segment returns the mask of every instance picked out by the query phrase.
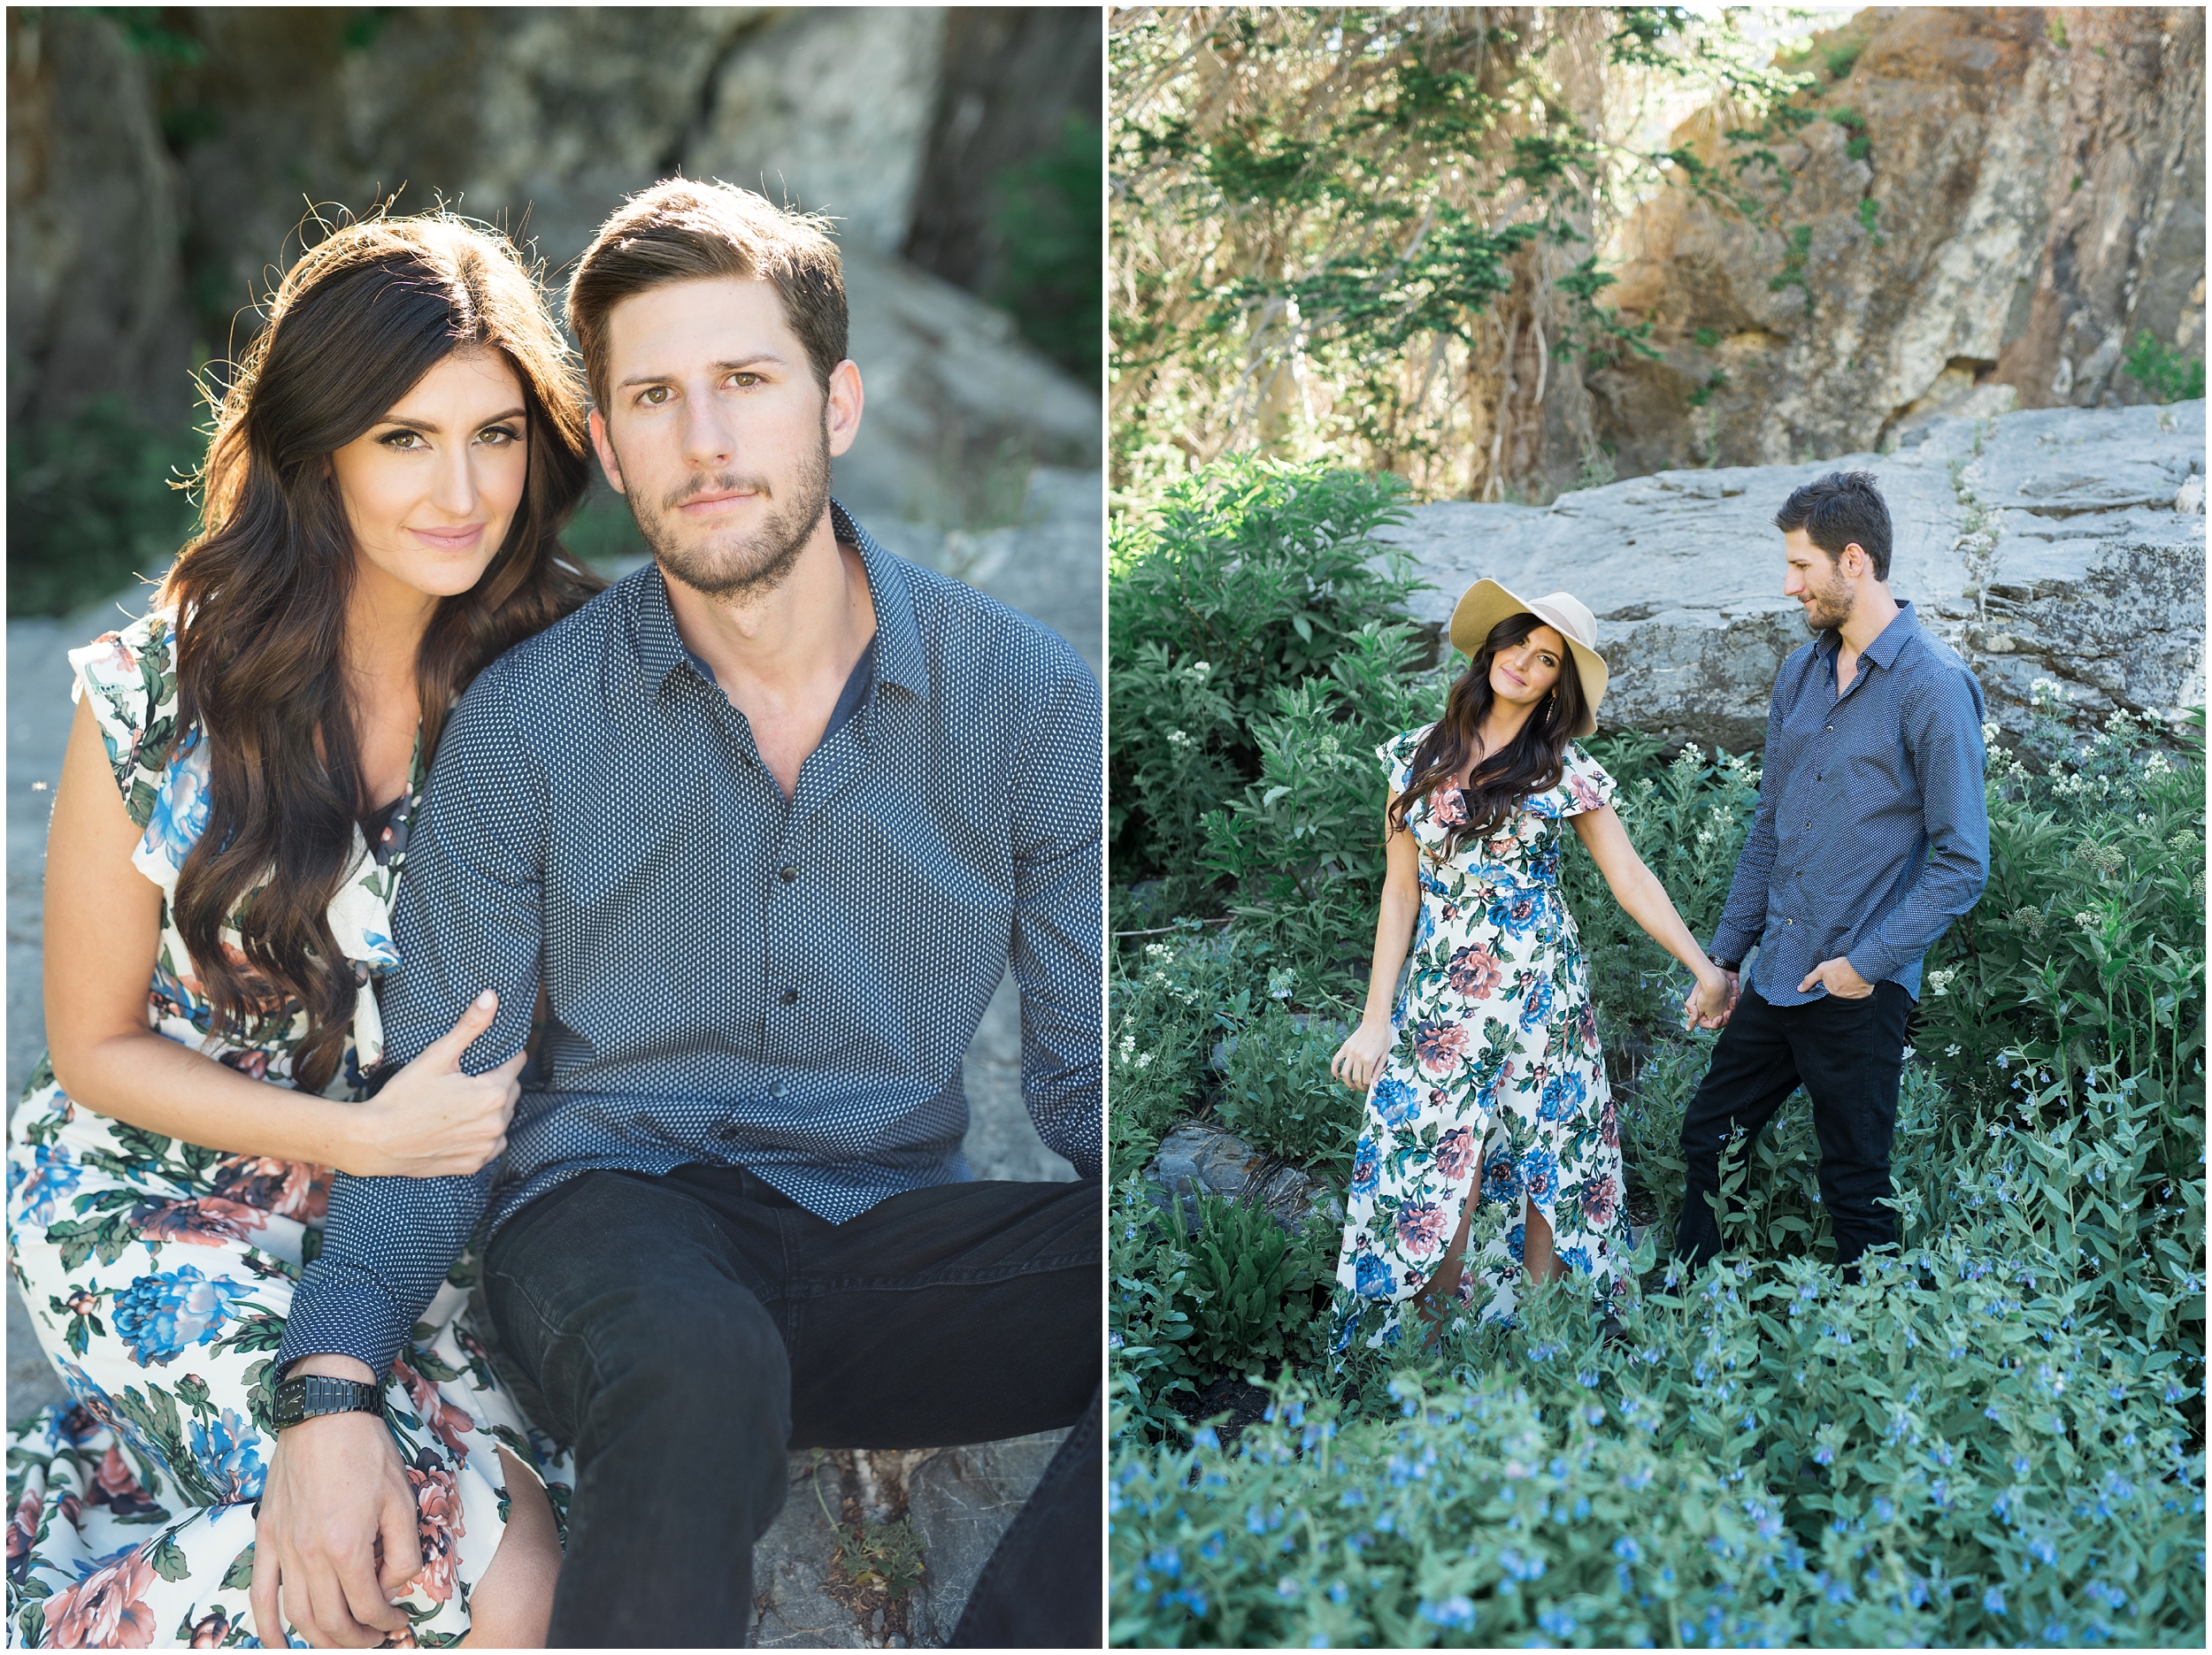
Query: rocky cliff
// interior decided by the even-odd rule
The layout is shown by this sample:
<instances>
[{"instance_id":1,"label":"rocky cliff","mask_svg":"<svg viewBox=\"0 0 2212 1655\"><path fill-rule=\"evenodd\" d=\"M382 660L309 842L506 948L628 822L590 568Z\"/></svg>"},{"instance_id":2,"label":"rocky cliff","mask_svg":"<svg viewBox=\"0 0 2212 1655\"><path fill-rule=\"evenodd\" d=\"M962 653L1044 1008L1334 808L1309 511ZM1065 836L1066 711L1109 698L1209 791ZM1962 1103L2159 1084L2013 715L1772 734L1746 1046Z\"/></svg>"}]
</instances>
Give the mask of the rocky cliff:
<instances>
[{"instance_id":1,"label":"rocky cliff","mask_svg":"<svg viewBox=\"0 0 2212 1655\"><path fill-rule=\"evenodd\" d=\"M1809 638L1797 603L1782 596L1783 563L1772 516L1794 487L1832 470L1867 469L1878 477L1895 525L1891 589L1966 659L1983 685L1992 718L2016 738L2025 732L2036 678L2055 681L2081 721L2118 709L2169 718L2204 703L2205 402L2166 406L2023 411L1995 418L1936 418L1909 432L1892 455L1861 452L1808 464L1671 471L1563 495L1548 508L1451 502L1417 508L1411 525L1381 534L1406 548L1432 586L1416 606L1424 619L1442 624L1465 586L1487 575L1526 598L1564 588L1590 605L1611 676L1602 723L1742 751L1763 744L1769 695L1781 660Z\"/></svg>"},{"instance_id":2,"label":"rocky cliff","mask_svg":"<svg viewBox=\"0 0 2212 1655\"><path fill-rule=\"evenodd\" d=\"M1010 64L1097 50L1095 19L991 12L949 21L942 8L193 8L159 11L19 8L9 11L9 423L60 418L103 395L168 425L188 418L194 364L230 356L258 325L250 307L300 245L296 231L311 208L361 210L396 192L400 211L446 203L533 239L557 281L621 196L673 172L728 180L833 216L849 258L856 356L870 377L870 425L836 481L859 511L951 526L1013 517L1032 463L1093 469L1099 464L1097 395L1021 343L1006 316L901 256L910 249L961 276L987 264L974 213L947 215L937 195L989 206L994 169L1053 135L1070 112L1095 113L1095 88L1063 72L1002 88L970 85L968 57Z\"/></svg>"},{"instance_id":3,"label":"rocky cliff","mask_svg":"<svg viewBox=\"0 0 2212 1655\"><path fill-rule=\"evenodd\" d=\"M2201 359L2204 349L2204 11L2200 8L1883 8L1816 38L1802 65L1819 82L1802 104L1816 117L1766 165L1751 159L1742 174L1767 222L1717 213L1682 188L1663 191L1631 216L1607 256L1620 281L1604 295L1630 320L1653 324L1657 360L1631 356L1586 377L1593 432L1623 477L1692 464L1780 464L1816 455L1880 450L1935 415L2141 403L2152 395L2123 371L2123 354L2146 331L2166 350ZM1731 173L1750 151L1726 139L1736 113L1715 107L1696 113L1672 134L1675 147Z\"/></svg>"}]
</instances>

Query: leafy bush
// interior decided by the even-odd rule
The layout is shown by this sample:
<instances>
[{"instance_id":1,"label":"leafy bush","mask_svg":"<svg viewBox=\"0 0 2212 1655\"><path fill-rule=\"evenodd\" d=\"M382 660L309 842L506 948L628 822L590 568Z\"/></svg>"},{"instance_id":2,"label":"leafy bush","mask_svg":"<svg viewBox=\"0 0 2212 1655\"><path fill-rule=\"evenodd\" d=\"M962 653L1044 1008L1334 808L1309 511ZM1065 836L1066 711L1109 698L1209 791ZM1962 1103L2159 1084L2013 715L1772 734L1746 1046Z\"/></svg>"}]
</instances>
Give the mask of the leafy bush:
<instances>
[{"instance_id":1,"label":"leafy bush","mask_svg":"<svg viewBox=\"0 0 2212 1655\"><path fill-rule=\"evenodd\" d=\"M1354 1402L1304 1375L1285 1375L1269 1419L1225 1453L1202 1428L1184 1449L1137 1447L1140 1395L1118 1384L1112 1491L1113 1642L1150 1644L1671 1644L2181 1643L2202 1636L2201 1324L2193 1346L2176 1340L2178 1316L2201 1316L2203 1191L2193 1180L2156 1190L2147 1144L2170 1136L2190 1161L2202 1154L2202 1119L2161 1110L2127 1086L2082 1097L2100 1127L2089 1143L1972 1131L1942 1144L1948 1176L1913 1184L1902 1255L1871 1255L1863 1284L1844 1284L1810 1257L1723 1260L1686 1287L1676 1273L1629 1313L1626 1348L1602 1345L1572 1291L1529 1292L1520 1327L1453 1335L1441 1359L1405 1359L1353 1376Z\"/></svg>"},{"instance_id":2,"label":"leafy bush","mask_svg":"<svg viewBox=\"0 0 2212 1655\"><path fill-rule=\"evenodd\" d=\"M1259 772L1260 748L1252 728L1280 688L1327 674L1355 633L1375 623L1403 619L1405 603L1417 586L1400 557L1370 538L1376 528L1404 520L1399 480L1246 457L1209 466L1165 487L1147 519L1118 528L1113 538L1110 606L1113 716L1110 739L1110 829L1116 879L1126 883L1155 876L1193 877L1205 840L1202 819Z\"/></svg>"},{"instance_id":3,"label":"leafy bush","mask_svg":"<svg viewBox=\"0 0 2212 1655\"><path fill-rule=\"evenodd\" d=\"M1155 1440L1186 1433L1187 1426L1166 1405L1176 1393L1194 1393L1197 1382L1225 1371L1257 1374L1278 1359L1310 1365L1320 1356L1325 1295L1315 1291L1333 1279L1337 1238L1333 1227L1316 1223L1294 1236L1262 1209L1202 1194L1168 1207L1133 1174L1120 1187L1110 1238L1109 1343L1146 1436ZM1195 1226L1185 1209L1195 1207Z\"/></svg>"},{"instance_id":4,"label":"leafy bush","mask_svg":"<svg viewBox=\"0 0 2212 1655\"><path fill-rule=\"evenodd\" d=\"M1348 1178L1363 1112L1359 1096L1334 1079L1327 1065L1349 1028L1320 1017L1297 1021L1272 998L1260 1014L1245 1021L1226 1046L1224 1074L1213 1112L1225 1127L1262 1152L1326 1174ZM1284 981L1281 992L1287 998L1294 983Z\"/></svg>"},{"instance_id":5,"label":"leafy bush","mask_svg":"<svg viewBox=\"0 0 2212 1655\"><path fill-rule=\"evenodd\" d=\"M1632 732L1592 739L1585 745L1620 785L1614 806L1640 857L1660 880L1694 935L1709 939L1717 923L1757 799L1760 772L1755 762L1718 752L1709 760L1694 743L1662 765L1655 739ZM1601 1031L1616 1041L1680 1028L1680 1006L1692 984L1688 973L1621 909L1595 866L1577 843L1562 860L1561 893L1583 942Z\"/></svg>"},{"instance_id":6,"label":"leafy bush","mask_svg":"<svg viewBox=\"0 0 2212 1655\"><path fill-rule=\"evenodd\" d=\"M61 615L119 591L137 577L157 575L193 531L195 507L179 485L199 462L203 443L191 430L162 430L133 417L118 398L97 399L67 419L28 425L8 442L8 602L12 616Z\"/></svg>"},{"instance_id":7,"label":"leafy bush","mask_svg":"<svg viewBox=\"0 0 2212 1655\"><path fill-rule=\"evenodd\" d=\"M1195 1114L1205 1061L1215 1041L1241 1027L1256 996L1264 1003L1267 977L1266 954L1243 939L1189 921L1171 928L1169 936L1115 954L1109 968L1109 1158L1117 1169L1133 1171L1149 1159L1160 1139L1177 1122Z\"/></svg>"},{"instance_id":8,"label":"leafy bush","mask_svg":"<svg viewBox=\"0 0 2212 1655\"><path fill-rule=\"evenodd\" d=\"M2185 358L2177 351L2166 347L2154 334L2145 329L2124 356L2123 369L2156 401L2162 403L2201 398L2205 393L2205 364L2203 357Z\"/></svg>"},{"instance_id":9,"label":"leafy bush","mask_svg":"<svg viewBox=\"0 0 2212 1655\"><path fill-rule=\"evenodd\" d=\"M1274 691L1268 713L1249 726L1259 753L1258 777L1237 797L1205 816L1202 864L1233 883L1228 906L1240 930L1271 945L1304 971L1310 1000L1350 1010L1363 993L1385 863L1381 815L1387 778L1375 749L1394 734L1434 719L1448 685L1444 672L1412 677L1415 645L1406 627L1370 622L1346 638L1325 673Z\"/></svg>"},{"instance_id":10,"label":"leafy bush","mask_svg":"<svg viewBox=\"0 0 2212 1655\"><path fill-rule=\"evenodd\" d=\"M1198 1331L1185 1350L1202 1370L1252 1366L1289 1353L1312 1358L1319 1351L1312 1291L1317 1283L1333 1278L1337 1239L1333 1228L1312 1227L1293 1236L1263 1209L1208 1195L1199 1199L1199 1225L1187 1237L1191 1262L1185 1283Z\"/></svg>"},{"instance_id":11,"label":"leafy bush","mask_svg":"<svg viewBox=\"0 0 2212 1655\"><path fill-rule=\"evenodd\" d=\"M1993 747L1988 778L1992 849L1989 879L1978 906L1930 953L1915 1040L1962 1098L1985 1107L2068 1082L2092 1066L2116 1064L2151 1096L2192 1110L2203 1107L2205 821L2202 724L2162 732L2121 712L2085 744L2059 721L2056 686L2037 686L2042 713L2030 746L2047 756L2039 774L2014 755ZM2178 741L2178 754L2153 745Z\"/></svg>"}]
</instances>

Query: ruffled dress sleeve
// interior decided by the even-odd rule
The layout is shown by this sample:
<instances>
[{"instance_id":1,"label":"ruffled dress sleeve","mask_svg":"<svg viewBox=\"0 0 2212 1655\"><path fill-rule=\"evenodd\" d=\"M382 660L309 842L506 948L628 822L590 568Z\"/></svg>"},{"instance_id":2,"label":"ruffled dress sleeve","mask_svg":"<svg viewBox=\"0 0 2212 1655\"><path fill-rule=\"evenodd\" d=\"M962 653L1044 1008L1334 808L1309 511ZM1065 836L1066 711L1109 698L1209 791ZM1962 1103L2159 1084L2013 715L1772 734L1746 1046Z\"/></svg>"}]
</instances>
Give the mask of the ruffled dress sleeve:
<instances>
[{"instance_id":1,"label":"ruffled dress sleeve","mask_svg":"<svg viewBox=\"0 0 2212 1655\"><path fill-rule=\"evenodd\" d=\"M68 655L74 676L73 700L88 700L129 818L143 829L154 819L159 793L178 743L173 614L157 610L118 632L111 632Z\"/></svg>"},{"instance_id":2,"label":"ruffled dress sleeve","mask_svg":"<svg viewBox=\"0 0 2212 1655\"><path fill-rule=\"evenodd\" d=\"M1411 765L1422 742L1432 728L1432 724L1398 733L1375 749L1376 755L1387 769L1389 791L1394 795L1404 793L1413 784Z\"/></svg>"},{"instance_id":3,"label":"ruffled dress sleeve","mask_svg":"<svg viewBox=\"0 0 2212 1655\"><path fill-rule=\"evenodd\" d=\"M1542 814L1563 818L1602 808L1612 802L1618 786L1608 771L1575 742L1570 742L1564 754L1561 780L1551 791L1531 801L1529 808Z\"/></svg>"}]
</instances>

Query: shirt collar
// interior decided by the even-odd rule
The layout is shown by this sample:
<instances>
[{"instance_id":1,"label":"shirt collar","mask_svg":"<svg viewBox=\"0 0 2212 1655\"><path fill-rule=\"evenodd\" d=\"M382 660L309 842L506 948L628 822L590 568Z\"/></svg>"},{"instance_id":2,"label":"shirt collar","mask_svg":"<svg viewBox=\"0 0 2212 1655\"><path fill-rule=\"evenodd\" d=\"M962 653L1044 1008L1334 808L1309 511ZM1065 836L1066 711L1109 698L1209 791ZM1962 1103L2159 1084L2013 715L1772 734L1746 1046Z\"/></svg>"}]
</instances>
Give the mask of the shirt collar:
<instances>
[{"instance_id":1,"label":"shirt collar","mask_svg":"<svg viewBox=\"0 0 2212 1655\"><path fill-rule=\"evenodd\" d=\"M1897 656L1919 630L1910 600L1899 601L1899 612L1862 654L1862 659L1870 660L1886 670L1893 670ZM1840 631L1833 628L1822 632L1816 647L1823 658L1832 660L1840 647Z\"/></svg>"},{"instance_id":2,"label":"shirt collar","mask_svg":"<svg viewBox=\"0 0 2212 1655\"><path fill-rule=\"evenodd\" d=\"M874 651L875 678L879 684L895 684L918 696L927 693L927 674L910 586L902 560L879 546L834 498L829 505L834 538L859 552L869 583L876 620ZM656 563L634 575L634 638L641 679L657 693L672 672L695 660L675 628L664 578Z\"/></svg>"}]
</instances>

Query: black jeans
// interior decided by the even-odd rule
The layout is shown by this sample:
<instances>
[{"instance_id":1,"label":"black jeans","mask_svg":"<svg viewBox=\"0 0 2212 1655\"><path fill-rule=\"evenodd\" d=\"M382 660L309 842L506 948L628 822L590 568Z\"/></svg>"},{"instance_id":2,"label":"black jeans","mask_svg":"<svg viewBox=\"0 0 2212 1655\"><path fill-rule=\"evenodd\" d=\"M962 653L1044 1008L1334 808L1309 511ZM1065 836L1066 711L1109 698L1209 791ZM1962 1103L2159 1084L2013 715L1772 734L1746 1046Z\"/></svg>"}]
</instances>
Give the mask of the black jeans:
<instances>
[{"instance_id":1,"label":"black jeans","mask_svg":"<svg viewBox=\"0 0 2212 1655\"><path fill-rule=\"evenodd\" d=\"M1852 1000L1829 994L1799 1006L1774 1007L1746 983L1730 1021L1718 1037L1708 1072L1686 1107L1680 1141L1686 1162L1686 1196L1676 1234L1675 1253L1697 1268L1721 1250L1720 1229L1708 1199L1718 1190L1718 1159L1734 1127L1744 1129L1747 1148L1801 1083L1809 1096L1820 1152L1819 1183L1833 1230L1839 1264L1851 1267L1868 1247L1895 1242L1894 1214L1878 1203L1891 1195L1890 1161L1911 995L1896 982L1883 981L1865 998Z\"/></svg>"},{"instance_id":2,"label":"black jeans","mask_svg":"<svg viewBox=\"0 0 2212 1655\"><path fill-rule=\"evenodd\" d=\"M753 1614L751 1549L784 1503L790 1448L915 1448L979 1442L1078 1424L984 1569L954 1640L1095 1647L1102 1635L1101 1191L1096 1179L1068 1184L973 1182L906 1191L838 1226L818 1218L744 1170L695 1165L660 1176L602 1170L582 1175L535 1200L501 1228L487 1250L486 1294L502 1343L543 1393L550 1429L576 1445L577 1477L549 1640L554 1646L742 1646Z\"/></svg>"}]
</instances>

